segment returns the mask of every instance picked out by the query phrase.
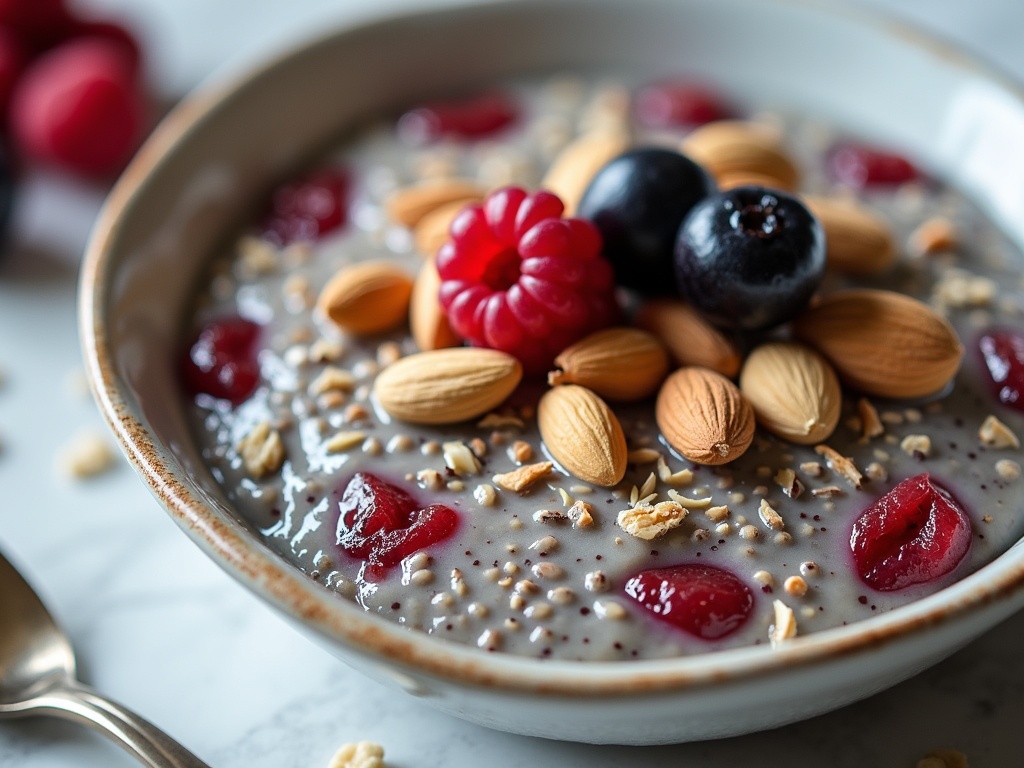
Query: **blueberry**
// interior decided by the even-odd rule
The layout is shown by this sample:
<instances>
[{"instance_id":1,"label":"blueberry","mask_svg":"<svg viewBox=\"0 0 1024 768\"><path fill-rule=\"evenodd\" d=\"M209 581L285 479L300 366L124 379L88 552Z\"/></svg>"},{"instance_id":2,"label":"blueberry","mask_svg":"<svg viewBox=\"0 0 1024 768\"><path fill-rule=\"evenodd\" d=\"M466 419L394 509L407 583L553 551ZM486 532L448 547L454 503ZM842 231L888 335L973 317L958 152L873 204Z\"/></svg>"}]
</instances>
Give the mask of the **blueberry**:
<instances>
[{"instance_id":1,"label":"blueberry","mask_svg":"<svg viewBox=\"0 0 1024 768\"><path fill-rule=\"evenodd\" d=\"M825 240L821 225L805 206L791 196L762 187L749 186L735 188L709 197L694 206L680 228L675 248L676 276L680 293L714 324L727 328L752 331L770 328L791 319L807 304L820 282L825 268Z\"/></svg>"},{"instance_id":2,"label":"blueberry","mask_svg":"<svg viewBox=\"0 0 1024 768\"><path fill-rule=\"evenodd\" d=\"M615 158L598 171L585 191L577 209L577 216L592 220L602 234L605 256L613 266L617 284L649 294L670 294L674 292L673 247L680 224L689 210L716 188L710 176L698 165L678 152L662 148L639 148L627 152Z\"/></svg>"}]
</instances>

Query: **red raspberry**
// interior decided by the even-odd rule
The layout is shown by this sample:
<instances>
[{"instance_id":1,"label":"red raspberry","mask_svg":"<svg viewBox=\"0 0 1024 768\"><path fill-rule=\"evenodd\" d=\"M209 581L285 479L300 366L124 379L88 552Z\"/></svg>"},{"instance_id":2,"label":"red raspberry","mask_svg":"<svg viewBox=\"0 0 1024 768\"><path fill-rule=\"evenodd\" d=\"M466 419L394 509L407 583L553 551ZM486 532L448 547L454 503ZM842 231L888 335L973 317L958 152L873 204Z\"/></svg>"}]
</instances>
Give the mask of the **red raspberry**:
<instances>
[{"instance_id":1,"label":"red raspberry","mask_svg":"<svg viewBox=\"0 0 1024 768\"><path fill-rule=\"evenodd\" d=\"M334 168L325 168L282 186L275 190L272 196L270 209L261 226L263 237L281 246L294 242L316 240L346 223L350 181L348 175L344 171Z\"/></svg>"},{"instance_id":2,"label":"red raspberry","mask_svg":"<svg viewBox=\"0 0 1024 768\"><path fill-rule=\"evenodd\" d=\"M451 536L458 526L458 514L448 506L436 504L423 507L406 491L369 473L360 472L354 475L345 488L338 506L337 543L346 553L367 563L362 576L372 582L379 581L387 569L396 565L405 557Z\"/></svg>"},{"instance_id":3,"label":"red raspberry","mask_svg":"<svg viewBox=\"0 0 1024 768\"><path fill-rule=\"evenodd\" d=\"M717 93L702 85L688 81L665 81L648 85L640 89L635 96L633 108L637 120L643 125L654 128L673 128L695 126L729 117L731 111Z\"/></svg>"},{"instance_id":4,"label":"red raspberry","mask_svg":"<svg viewBox=\"0 0 1024 768\"><path fill-rule=\"evenodd\" d=\"M936 483L925 473L901 482L862 513L855 522L850 539L850 545L859 575L870 586L881 591L892 591L936 580L953 571L966 555L971 543L972 530L969 518L950 493Z\"/></svg>"},{"instance_id":5,"label":"red raspberry","mask_svg":"<svg viewBox=\"0 0 1024 768\"><path fill-rule=\"evenodd\" d=\"M685 564L670 567L645 570L630 578L625 585L626 593L663 621L705 640L717 640L739 629L748 619L753 609L754 599L752 590L733 574L720 568L701 564Z\"/></svg>"},{"instance_id":6,"label":"red raspberry","mask_svg":"<svg viewBox=\"0 0 1024 768\"><path fill-rule=\"evenodd\" d=\"M502 350L519 358L528 374L548 371L554 357L572 342L611 323L617 314L611 265L601 257L601 236L590 221L561 217L563 205L557 196L543 190L530 194L521 189L509 187L490 194L482 204L468 206L452 221L451 238L439 251L436 265L441 278L440 301L455 332L474 345Z\"/></svg>"},{"instance_id":7,"label":"red raspberry","mask_svg":"<svg viewBox=\"0 0 1024 768\"><path fill-rule=\"evenodd\" d=\"M258 356L262 327L258 324L240 317L227 317L212 322L202 328L194 338L181 365L181 378L186 391L193 396L203 394L238 405L249 397L260 383L260 372Z\"/></svg>"},{"instance_id":8,"label":"red raspberry","mask_svg":"<svg viewBox=\"0 0 1024 768\"><path fill-rule=\"evenodd\" d=\"M60 44L31 63L15 87L11 100L11 129L19 148L32 158L84 176L103 177L119 172L135 150L142 136L145 122L145 101L134 71L134 64L122 43L103 38L83 38Z\"/></svg>"},{"instance_id":9,"label":"red raspberry","mask_svg":"<svg viewBox=\"0 0 1024 768\"><path fill-rule=\"evenodd\" d=\"M831 176L837 181L855 188L874 186L897 185L920 178L920 173L910 161L900 155L859 144L849 143L836 146L830 153L827 161Z\"/></svg>"}]
</instances>

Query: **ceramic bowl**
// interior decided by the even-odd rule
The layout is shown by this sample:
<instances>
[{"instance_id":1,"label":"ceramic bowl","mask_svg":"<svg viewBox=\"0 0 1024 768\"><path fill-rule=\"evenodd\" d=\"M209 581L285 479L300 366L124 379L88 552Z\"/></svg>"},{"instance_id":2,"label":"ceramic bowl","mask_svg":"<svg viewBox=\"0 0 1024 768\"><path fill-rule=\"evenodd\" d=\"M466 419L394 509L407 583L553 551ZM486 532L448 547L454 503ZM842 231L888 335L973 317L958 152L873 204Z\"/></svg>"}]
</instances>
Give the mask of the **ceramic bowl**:
<instances>
[{"instance_id":1,"label":"ceramic bowl","mask_svg":"<svg viewBox=\"0 0 1024 768\"><path fill-rule=\"evenodd\" d=\"M542 662L453 645L403 629L336 597L275 556L236 515L202 464L187 429L172 363L186 306L208 254L246 217L272 184L325 147L352 120L430 95L524 73L602 68L634 73L706 72L739 97L815 115L893 147L912 147L915 155L971 195L1018 244L1024 242L1024 156L1004 148L1024 145L1024 101L1018 88L942 45L896 25L813 2L746 0L526 0L418 12L331 33L236 79L204 88L179 106L157 130L112 192L89 246L81 286L81 333L88 370L102 410L141 477L187 535L233 577L347 663L446 712L504 731L596 743L654 744L721 737L777 726L844 705L892 685L941 659L1024 605L1024 549L1019 544L977 572L926 599L849 626L797 638L776 650L755 647L667 660L606 663Z\"/></svg>"}]
</instances>

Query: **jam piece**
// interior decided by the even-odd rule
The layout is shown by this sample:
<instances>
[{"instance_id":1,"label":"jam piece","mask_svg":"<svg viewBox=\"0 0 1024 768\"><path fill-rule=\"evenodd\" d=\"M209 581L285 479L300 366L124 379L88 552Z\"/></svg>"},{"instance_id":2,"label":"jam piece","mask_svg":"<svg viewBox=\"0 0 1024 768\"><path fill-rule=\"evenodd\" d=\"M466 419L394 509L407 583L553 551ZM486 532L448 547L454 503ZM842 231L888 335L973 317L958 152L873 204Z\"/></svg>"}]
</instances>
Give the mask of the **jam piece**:
<instances>
[{"instance_id":1,"label":"jam piece","mask_svg":"<svg viewBox=\"0 0 1024 768\"><path fill-rule=\"evenodd\" d=\"M227 317L212 322L203 327L193 340L181 366L181 376L184 387L191 396L203 394L237 405L246 400L255 390L260 380L260 371L258 359L262 327L256 323L240 317Z\"/></svg>"},{"instance_id":2,"label":"jam piece","mask_svg":"<svg viewBox=\"0 0 1024 768\"><path fill-rule=\"evenodd\" d=\"M349 175L339 168L324 168L280 187L272 195L270 211L265 217L260 228L264 238L280 246L296 242L312 242L341 227L347 222L347 208L350 184Z\"/></svg>"},{"instance_id":3,"label":"jam piece","mask_svg":"<svg viewBox=\"0 0 1024 768\"><path fill-rule=\"evenodd\" d=\"M746 622L751 614L754 602L753 592L732 573L717 567L700 564L683 564L675 566L645 570L630 578L625 587L626 594L635 600L660 619L701 639L716 640L735 632Z\"/></svg>"},{"instance_id":4,"label":"jam piece","mask_svg":"<svg viewBox=\"0 0 1024 768\"><path fill-rule=\"evenodd\" d=\"M653 128L668 128L691 127L730 117L731 110L715 91L700 84L684 80L673 80L653 83L638 90L633 101L633 110L636 120L642 125Z\"/></svg>"},{"instance_id":5,"label":"jam piece","mask_svg":"<svg viewBox=\"0 0 1024 768\"><path fill-rule=\"evenodd\" d=\"M515 121L518 116L518 107L512 99L503 92L494 91L480 94L471 98L426 104L404 113L398 120L397 131L402 140L415 145L427 144L444 138L461 139L475 139L487 137L497 133Z\"/></svg>"},{"instance_id":6,"label":"jam piece","mask_svg":"<svg viewBox=\"0 0 1024 768\"><path fill-rule=\"evenodd\" d=\"M337 525L337 545L351 557L366 561L368 568L364 570L364 577L371 581L379 581L386 569L396 565L405 557L447 538L454 533L458 524L458 514L450 507L436 504L423 507L401 487L389 483L370 473L361 472L354 475L345 488L339 503L339 517Z\"/></svg>"},{"instance_id":7,"label":"jam piece","mask_svg":"<svg viewBox=\"0 0 1024 768\"><path fill-rule=\"evenodd\" d=\"M992 329L983 333L978 339L978 347L987 371L993 392L1000 402L1019 411L1024 411L1024 336L1014 331L1006 329Z\"/></svg>"},{"instance_id":8,"label":"jam piece","mask_svg":"<svg viewBox=\"0 0 1024 768\"><path fill-rule=\"evenodd\" d=\"M920 178L920 173L910 161L898 154L879 150L862 144L848 143L833 148L827 160L830 175L837 181L855 188L874 186L897 185Z\"/></svg>"},{"instance_id":9,"label":"jam piece","mask_svg":"<svg viewBox=\"0 0 1024 768\"><path fill-rule=\"evenodd\" d=\"M954 570L967 554L971 541L971 524L965 512L948 491L934 482L926 472L903 481L863 512L856 521L851 534L850 545L858 574L865 583L880 591L893 591L939 579Z\"/></svg>"}]
</instances>

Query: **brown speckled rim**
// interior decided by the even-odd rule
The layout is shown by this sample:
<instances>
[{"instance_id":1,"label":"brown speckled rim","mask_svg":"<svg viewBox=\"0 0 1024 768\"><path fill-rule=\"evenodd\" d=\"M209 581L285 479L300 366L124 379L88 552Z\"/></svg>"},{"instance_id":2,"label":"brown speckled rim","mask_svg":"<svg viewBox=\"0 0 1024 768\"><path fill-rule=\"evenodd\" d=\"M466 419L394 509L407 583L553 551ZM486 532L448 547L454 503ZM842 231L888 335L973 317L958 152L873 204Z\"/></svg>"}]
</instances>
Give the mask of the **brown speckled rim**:
<instances>
[{"instance_id":1,"label":"brown speckled rim","mask_svg":"<svg viewBox=\"0 0 1024 768\"><path fill-rule=\"evenodd\" d=\"M296 48L250 72L226 82L206 86L177 106L148 140L110 194L92 234L81 273L79 315L81 340L87 372L99 406L137 472L186 534L233 577L286 615L328 640L366 658L450 682L517 692L569 697L620 696L679 691L764 678L797 667L810 667L921 640L924 633L953 624L988 627L1024 605L1024 547L1018 545L975 573L936 594L893 611L846 626L796 638L775 650L760 646L665 660L585 663L545 661L486 652L412 632L337 598L274 555L229 517L206 505L188 482L175 475L163 458L168 451L134 414L124 382L119 378L105 320L118 240L131 199L146 185L152 172L169 161L172 148L200 132L240 90L257 88L262 76L274 68L290 66L305 50L344 44L348 31L339 31ZM870 26L955 67L987 78L1024 101L1024 92L1016 84L950 46L900 23L814 0L780 0L848 18L852 23ZM554 3L537 0L518 0L413 13L413 18L442 18L447 14L487 14L490 7L545 8ZM359 27L363 32L387 29L388 18ZM978 631L952 631L960 644Z\"/></svg>"}]
</instances>

